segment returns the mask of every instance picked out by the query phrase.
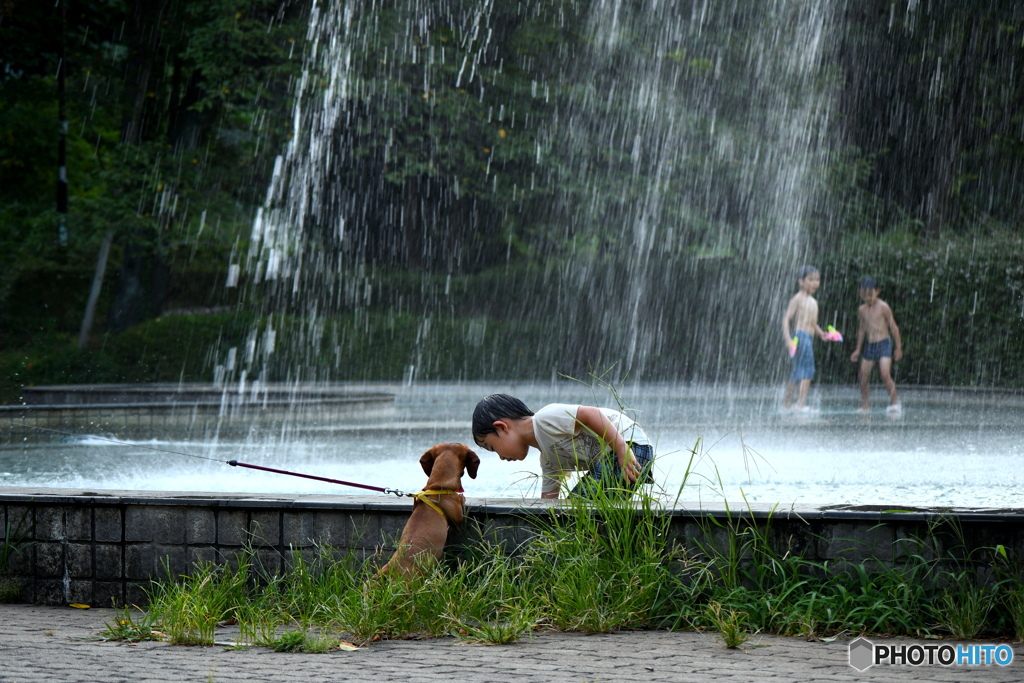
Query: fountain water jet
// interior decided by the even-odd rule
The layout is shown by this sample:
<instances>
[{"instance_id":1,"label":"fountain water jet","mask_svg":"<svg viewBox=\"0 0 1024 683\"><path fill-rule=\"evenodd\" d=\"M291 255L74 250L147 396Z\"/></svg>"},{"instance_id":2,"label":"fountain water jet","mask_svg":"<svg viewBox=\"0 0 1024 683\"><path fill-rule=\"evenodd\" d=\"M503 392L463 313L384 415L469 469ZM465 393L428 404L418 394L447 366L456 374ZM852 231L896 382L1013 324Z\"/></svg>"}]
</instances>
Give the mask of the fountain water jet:
<instances>
[{"instance_id":1,"label":"fountain water jet","mask_svg":"<svg viewBox=\"0 0 1024 683\"><path fill-rule=\"evenodd\" d=\"M536 3L521 3L516 11L485 2L398 2L388 13L373 3L323 0L312 3L303 76L296 84L292 139L277 163L264 205L256 216L248 249L235 255L230 270L244 273L252 307L266 316L253 331L245 354L221 349L218 382L254 378L316 382L344 376L345 340L364 332L367 314L396 311L420 318L415 341L392 351L406 356L407 378L546 377L612 368L611 380L648 377L729 381L777 379L780 366L775 318L807 249L806 232L828 222L820 178L829 147L831 85L821 71L833 3L782 0L741 9L652 2L637 6L602 0L574 16L590 39L563 42L554 52L559 60L538 65L536 54L502 52L494 35L528 31L527 18L543 13ZM454 314L456 324L485 329L479 344L498 348L497 334L529 333L531 347L501 369L480 362L452 370L448 359L424 358L424 341L433 334L432 321ZM520 246L532 268L489 280L513 296L451 295L452 278L490 267L473 245L482 238ZM459 178L449 153L463 142L443 112L449 102L479 108L491 134L483 179ZM420 273L419 300L384 299L395 271ZM302 319L287 333L298 338L286 354L273 348L284 315ZM501 85L512 77L531 89L512 99ZM724 49L735 38L747 41L744 49ZM524 148L500 157L499 145ZM494 320L518 321L499 332ZM442 290L432 273L446 273Z\"/></svg>"},{"instance_id":2,"label":"fountain water jet","mask_svg":"<svg viewBox=\"0 0 1024 683\"><path fill-rule=\"evenodd\" d=\"M467 439L469 411L478 396L498 390L521 394L534 406L553 399L608 403L608 395L555 379L561 374L605 373L655 436L670 489L699 436L723 478L721 496L783 503L906 503L914 483L888 476L883 465L901 457L932 477L919 493L922 503L1014 505L1020 498L1006 461L1017 453L1013 418L983 397L976 405L923 397L901 422L863 421L833 406L857 405L852 391L825 392L822 415L805 423L787 422L774 413L775 389L748 383L776 379L785 359L777 332L777 315L812 236L831 218L822 172L833 136L827 47L834 22L832 2L779 0L740 8L701 4L595 2L579 15L551 23L551 58L500 52L495 32L520 29L554 3L521 2L514 9L489 3L399 1L382 15L377 3L324 0L312 5L303 77L296 84L292 142L279 160L249 243L234 253L227 284L245 289L245 307L263 316L242 345L214 349L220 391L258 396L275 382L298 390L361 374L343 366L376 354L398 356L400 370L377 388L399 396L394 415L288 428L233 441L199 439L200 451L309 468L325 475L412 489L406 465L434 442ZM142 453L116 486L174 488L192 486L285 491L293 482L190 472ZM66 448L71 460L42 467L45 481L98 486L74 453L107 467L125 455L96 454L91 443ZM476 493L515 496L530 488L530 479L494 461L485 464ZM452 174L451 157L464 135L473 135L481 169L476 179ZM36 451L10 446L4 476L40 470ZM442 109L471 106L481 122L469 131L445 130ZM967 472L985 472L987 491L963 489ZM401 315L414 319L413 333L404 338L396 332ZM374 335L364 356L350 352L356 340ZM434 344L447 325L459 344ZM537 385L516 380L552 379Z\"/></svg>"}]
</instances>

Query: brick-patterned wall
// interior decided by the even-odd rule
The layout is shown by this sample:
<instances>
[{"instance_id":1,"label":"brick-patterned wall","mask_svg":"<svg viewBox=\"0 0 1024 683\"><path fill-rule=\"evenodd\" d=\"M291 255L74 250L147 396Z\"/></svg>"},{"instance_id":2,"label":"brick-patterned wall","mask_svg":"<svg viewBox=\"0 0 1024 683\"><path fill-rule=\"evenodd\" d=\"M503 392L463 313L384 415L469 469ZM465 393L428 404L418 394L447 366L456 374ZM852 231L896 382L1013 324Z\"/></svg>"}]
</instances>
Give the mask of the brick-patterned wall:
<instances>
[{"instance_id":1,"label":"brick-patterned wall","mask_svg":"<svg viewBox=\"0 0 1024 683\"><path fill-rule=\"evenodd\" d=\"M13 554L9 573L24 580L22 599L41 604L144 604L147 584L168 568L173 575L185 574L195 562L227 559L248 542L256 548L264 567L278 569L292 551L324 545L353 551L364 558L392 551L411 509L411 500L375 496L259 496L158 492L109 491L102 495L69 490L0 488L0 529L11 527L20 552ZM710 544L726 548L729 525L756 524L780 554L787 552L834 565L867 560L891 566L922 550L913 540L933 534L949 549L965 540L983 565L992 555L984 550L1002 544L1012 561L1024 560L1024 510L886 511L865 508L747 509L742 512L682 506L665 512L673 516L674 537L696 552ZM532 537L530 517L545 513L555 501L490 499L467 500L467 525L448 540L453 546L472 544L482 535L518 548Z\"/></svg>"}]
</instances>

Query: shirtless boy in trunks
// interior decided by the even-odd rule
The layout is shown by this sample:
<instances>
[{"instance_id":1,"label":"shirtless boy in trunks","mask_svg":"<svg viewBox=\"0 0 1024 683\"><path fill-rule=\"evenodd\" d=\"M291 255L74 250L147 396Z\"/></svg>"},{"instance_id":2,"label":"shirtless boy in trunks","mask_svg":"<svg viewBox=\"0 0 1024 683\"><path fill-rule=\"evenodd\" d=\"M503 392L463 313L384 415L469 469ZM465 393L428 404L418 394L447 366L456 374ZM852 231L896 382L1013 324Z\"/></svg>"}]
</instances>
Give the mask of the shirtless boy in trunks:
<instances>
[{"instance_id":1,"label":"shirtless boy in trunks","mask_svg":"<svg viewBox=\"0 0 1024 683\"><path fill-rule=\"evenodd\" d=\"M796 344L795 354L792 355L791 370L783 398L783 409L788 411L795 391L797 394L795 410L805 412L809 410L806 404L808 391L815 372L815 367L812 343L814 336L825 339L825 333L818 325L818 305L813 295L820 287L820 272L812 266L803 266L798 273L798 284L800 291L791 298L782 321L782 329L787 347L791 349Z\"/></svg>"},{"instance_id":2,"label":"shirtless boy in trunks","mask_svg":"<svg viewBox=\"0 0 1024 683\"><path fill-rule=\"evenodd\" d=\"M861 280L859 286L859 294L863 303L858 310L858 328L856 349L851 356L851 361L857 362L860 358L859 381L862 404L857 412L865 413L870 411L869 400L869 380L874 364L878 363L880 377L888 390L890 401L887 412L892 413L900 413L902 409L898 399L896 387L891 375L892 362L902 360L902 346L900 332L896 324L890 307L877 297L880 291L875 280L868 277Z\"/></svg>"}]
</instances>

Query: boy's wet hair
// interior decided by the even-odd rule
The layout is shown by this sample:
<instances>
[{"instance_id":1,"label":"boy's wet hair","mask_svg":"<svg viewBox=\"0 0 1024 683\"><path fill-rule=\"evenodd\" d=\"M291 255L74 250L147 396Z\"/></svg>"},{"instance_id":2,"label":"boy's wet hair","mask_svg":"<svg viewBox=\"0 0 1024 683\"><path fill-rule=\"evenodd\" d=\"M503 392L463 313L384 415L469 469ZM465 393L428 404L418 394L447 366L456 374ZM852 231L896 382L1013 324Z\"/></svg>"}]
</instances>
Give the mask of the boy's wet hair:
<instances>
[{"instance_id":1,"label":"boy's wet hair","mask_svg":"<svg viewBox=\"0 0 1024 683\"><path fill-rule=\"evenodd\" d=\"M477 442L488 434L496 434L497 430L494 426L494 421L511 419L516 420L532 416L535 414L519 399L507 394L492 394L479 401L473 413L472 426L472 435Z\"/></svg>"},{"instance_id":2,"label":"boy's wet hair","mask_svg":"<svg viewBox=\"0 0 1024 683\"><path fill-rule=\"evenodd\" d=\"M804 279L811 274L819 271L816 267L809 265L803 265L798 271L797 280L798 282Z\"/></svg>"},{"instance_id":3,"label":"boy's wet hair","mask_svg":"<svg viewBox=\"0 0 1024 683\"><path fill-rule=\"evenodd\" d=\"M865 277L860 280L859 285L859 289L863 290L868 289L878 289L877 283L875 279L871 277Z\"/></svg>"}]
</instances>

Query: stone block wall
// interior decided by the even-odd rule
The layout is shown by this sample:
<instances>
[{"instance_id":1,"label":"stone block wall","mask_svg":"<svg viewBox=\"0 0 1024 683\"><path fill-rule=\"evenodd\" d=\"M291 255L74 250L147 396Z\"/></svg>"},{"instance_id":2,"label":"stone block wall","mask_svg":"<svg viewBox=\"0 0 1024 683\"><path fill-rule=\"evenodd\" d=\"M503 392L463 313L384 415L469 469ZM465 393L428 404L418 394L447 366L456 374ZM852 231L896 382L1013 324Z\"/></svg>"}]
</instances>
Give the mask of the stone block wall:
<instances>
[{"instance_id":1,"label":"stone block wall","mask_svg":"<svg viewBox=\"0 0 1024 683\"><path fill-rule=\"evenodd\" d=\"M135 495L68 495L68 491L48 495L16 496L0 495L0 527L6 528L9 521L16 552L11 557L9 572L24 579L23 599L42 604L79 603L97 605L145 604L145 590L152 578L187 573L195 563L224 561L248 544L260 549L261 560L268 569L278 569L293 548L299 550L318 544L350 549L367 558L392 549L387 546L399 536L411 508L411 502L398 501L368 510L362 505L321 503L304 504L293 500L260 500L187 494L188 498L139 492Z\"/></svg>"},{"instance_id":2,"label":"stone block wall","mask_svg":"<svg viewBox=\"0 0 1024 683\"><path fill-rule=\"evenodd\" d=\"M411 511L411 500L372 496L299 496L251 497L246 495L109 491L102 494L65 490L0 488L0 530L9 528L17 551L11 556L9 573L23 580L22 599L41 604L80 603L99 606L145 604L145 590L152 578L188 573L196 563L227 561L247 544L255 548L263 565L272 571L281 568L293 550L310 551L318 545L353 551L363 559L389 555ZM671 508L673 538L697 556L726 550L731 532L744 539L758 533L779 555L796 555L834 567L869 561L881 567L898 565L914 555L959 556L964 563L990 564L993 548L1002 545L1012 563L1024 561L1024 510L911 510L896 512L864 508L748 509L741 512L693 507ZM554 501L487 499L470 499L467 503L467 525L449 538L449 546L470 546L483 537L502 543L512 552L533 538L532 518L547 514Z\"/></svg>"}]
</instances>

